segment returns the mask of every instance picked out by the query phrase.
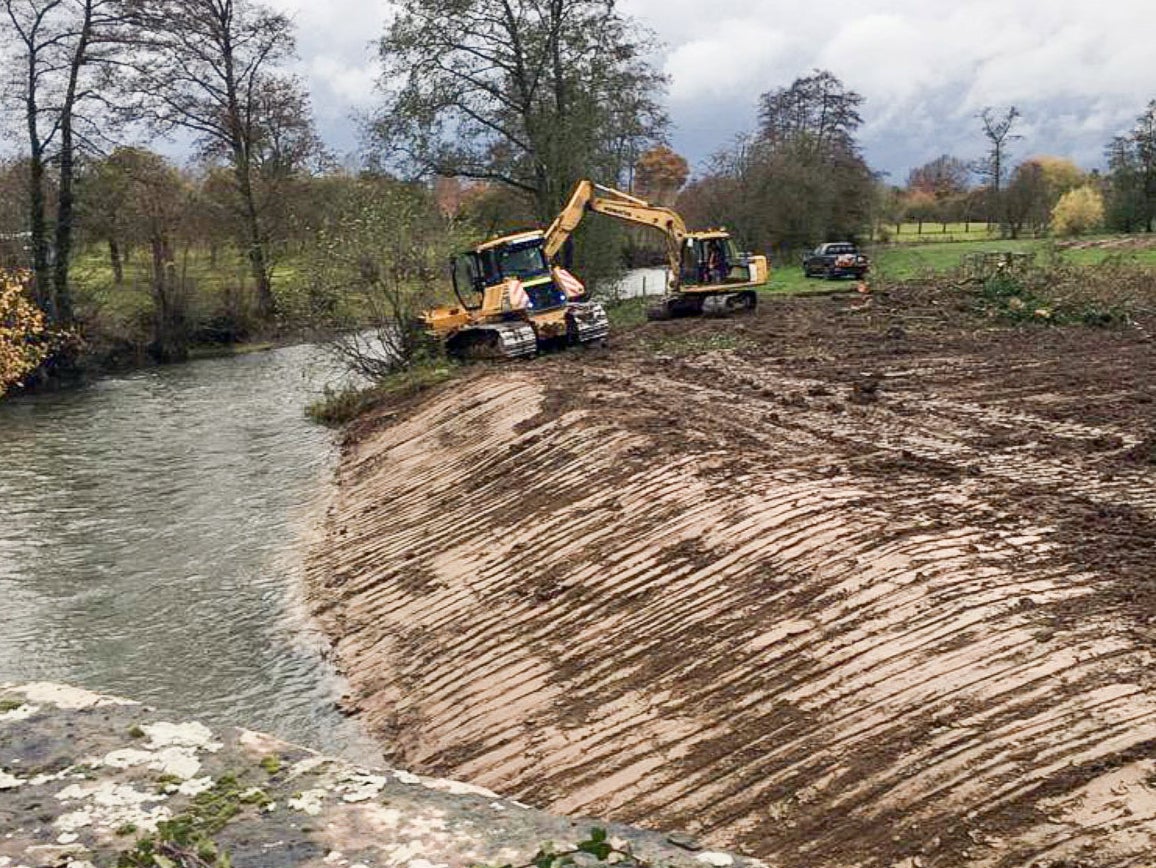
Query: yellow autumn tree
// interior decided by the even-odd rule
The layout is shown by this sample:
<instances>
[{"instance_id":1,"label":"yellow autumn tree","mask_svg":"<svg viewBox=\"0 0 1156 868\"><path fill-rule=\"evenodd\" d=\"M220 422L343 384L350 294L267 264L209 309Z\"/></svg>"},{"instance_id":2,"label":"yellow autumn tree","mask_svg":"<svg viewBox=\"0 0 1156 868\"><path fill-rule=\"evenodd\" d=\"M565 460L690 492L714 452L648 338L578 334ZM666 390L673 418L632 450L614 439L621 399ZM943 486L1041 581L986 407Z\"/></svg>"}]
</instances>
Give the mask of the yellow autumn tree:
<instances>
[{"instance_id":1,"label":"yellow autumn tree","mask_svg":"<svg viewBox=\"0 0 1156 868\"><path fill-rule=\"evenodd\" d=\"M1071 190L1063 194L1053 209L1051 217L1051 226L1054 233L1061 236L1078 236L1089 232L1102 226L1104 222L1104 202L1100 191L1089 184Z\"/></svg>"},{"instance_id":2,"label":"yellow autumn tree","mask_svg":"<svg viewBox=\"0 0 1156 868\"><path fill-rule=\"evenodd\" d=\"M0 398L12 386L37 367L47 355L48 347L45 338L45 321L42 313L31 301L27 294L27 280L24 274L9 272L0 269Z\"/></svg>"}]
</instances>

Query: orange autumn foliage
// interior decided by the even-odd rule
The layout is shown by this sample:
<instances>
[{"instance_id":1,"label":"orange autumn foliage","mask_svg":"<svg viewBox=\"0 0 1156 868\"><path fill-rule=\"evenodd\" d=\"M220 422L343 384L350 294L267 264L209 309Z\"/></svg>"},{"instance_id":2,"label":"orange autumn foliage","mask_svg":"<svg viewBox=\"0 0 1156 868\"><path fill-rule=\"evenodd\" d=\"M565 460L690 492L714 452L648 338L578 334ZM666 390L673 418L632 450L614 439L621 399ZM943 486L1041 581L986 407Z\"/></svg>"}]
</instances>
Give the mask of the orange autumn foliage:
<instances>
[{"instance_id":1,"label":"orange autumn foliage","mask_svg":"<svg viewBox=\"0 0 1156 868\"><path fill-rule=\"evenodd\" d=\"M45 322L42 312L32 303L27 294L27 275L22 272L5 271L0 268L0 397L12 385L18 383L44 360L48 353Z\"/></svg>"}]
</instances>

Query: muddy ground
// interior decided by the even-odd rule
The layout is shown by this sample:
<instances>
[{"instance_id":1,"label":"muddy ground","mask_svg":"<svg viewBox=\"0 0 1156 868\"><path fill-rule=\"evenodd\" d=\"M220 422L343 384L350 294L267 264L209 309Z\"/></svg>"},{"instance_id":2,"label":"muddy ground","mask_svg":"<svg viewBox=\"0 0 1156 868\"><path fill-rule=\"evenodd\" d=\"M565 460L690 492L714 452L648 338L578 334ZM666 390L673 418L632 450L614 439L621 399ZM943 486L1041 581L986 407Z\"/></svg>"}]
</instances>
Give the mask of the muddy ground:
<instances>
[{"instance_id":1,"label":"muddy ground","mask_svg":"<svg viewBox=\"0 0 1156 868\"><path fill-rule=\"evenodd\" d=\"M784 866L1148 865L1156 846L1156 354L1151 322L1110 329L1003 326L977 313L968 295L909 287L867 297L852 292L765 301L753 318L652 323L615 337L610 348L473 371L438 391L364 420L350 432L326 533L310 568L314 606L354 687L349 702L405 767L473 782L547 808L688 832Z\"/></svg>"}]
</instances>

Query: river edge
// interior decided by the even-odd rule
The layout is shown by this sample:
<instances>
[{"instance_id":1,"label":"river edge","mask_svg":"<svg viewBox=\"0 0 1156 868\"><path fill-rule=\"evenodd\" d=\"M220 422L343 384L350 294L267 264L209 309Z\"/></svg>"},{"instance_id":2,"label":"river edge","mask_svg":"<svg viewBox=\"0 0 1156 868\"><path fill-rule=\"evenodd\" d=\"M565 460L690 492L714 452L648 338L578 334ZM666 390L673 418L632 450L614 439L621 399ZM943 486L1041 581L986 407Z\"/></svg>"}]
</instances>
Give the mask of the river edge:
<instances>
[{"instance_id":1,"label":"river edge","mask_svg":"<svg viewBox=\"0 0 1156 868\"><path fill-rule=\"evenodd\" d=\"M713 846L736 848L785 865L849 864L1030 865L1042 854L1124 865L1156 844L1156 767L1143 748L1156 733L1156 693L1142 674L1151 653L1111 594L1130 593L1132 562L1107 563L1098 549L1151 563L1151 553L1087 532L1058 543L1042 520L1040 485L1048 487L1047 519L1062 525L1097 495L1145 511L1156 505L1152 471L1135 463L1152 359L1141 340L1125 332L1005 332L1005 337L943 327L944 309L899 294L866 301L850 295L776 302L769 317L732 326L693 323L647 328L617 350L486 370L360 420L347 433L324 545L310 562L312 603L355 690L347 704L404 765L497 787L535 804L690 830ZM1001 454L1013 418L1040 439L1008 465ZM963 359L997 354L1001 368L974 366L960 376ZM1126 382L1103 360L1123 357L1138 369ZM1092 815L1112 818L1113 834L1102 838ZM785 338L780 323L793 323L801 339ZM903 686L892 696L877 670ZM756 747L773 732L783 745ZM760 591L759 574L780 577ZM1093 618L1074 623L1072 605Z\"/></svg>"}]
</instances>

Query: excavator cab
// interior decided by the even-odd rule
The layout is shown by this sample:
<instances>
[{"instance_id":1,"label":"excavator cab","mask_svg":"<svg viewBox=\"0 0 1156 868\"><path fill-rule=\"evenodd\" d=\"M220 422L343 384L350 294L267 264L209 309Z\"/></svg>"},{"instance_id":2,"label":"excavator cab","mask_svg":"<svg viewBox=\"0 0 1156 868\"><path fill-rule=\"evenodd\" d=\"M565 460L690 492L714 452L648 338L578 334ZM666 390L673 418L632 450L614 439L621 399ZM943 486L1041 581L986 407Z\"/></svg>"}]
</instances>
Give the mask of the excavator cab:
<instances>
[{"instance_id":1,"label":"excavator cab","mask_svg":"<svg viewBox=\"0 0 1156 868\"><path fill-rule=\"evenodd\" d=\"M720 231L710 233L692 234L685 239L681 259L681 284L686 287L740 283L751 283L754 279L751 273L749 256L740 252L733 238Z\"/></svg>"},{"instance_id":2,"label":"excavator cab","mask_svg":"<svg viewBox=\"0 0 1156 868\"><path fill-rule=\"evenodd\" d=\"M540 231L502 238L479 246L474 250L456 254L451 261L451 271L455 293L463 306L471 310L476 310L485 305L485 296L488 290L505 286L508 281L515 281L527 297L526 310L540 312L564 308L568 302L565 292L555 284L552 272L544 250L544 240Z\"/></svg>"}]
</instances>

